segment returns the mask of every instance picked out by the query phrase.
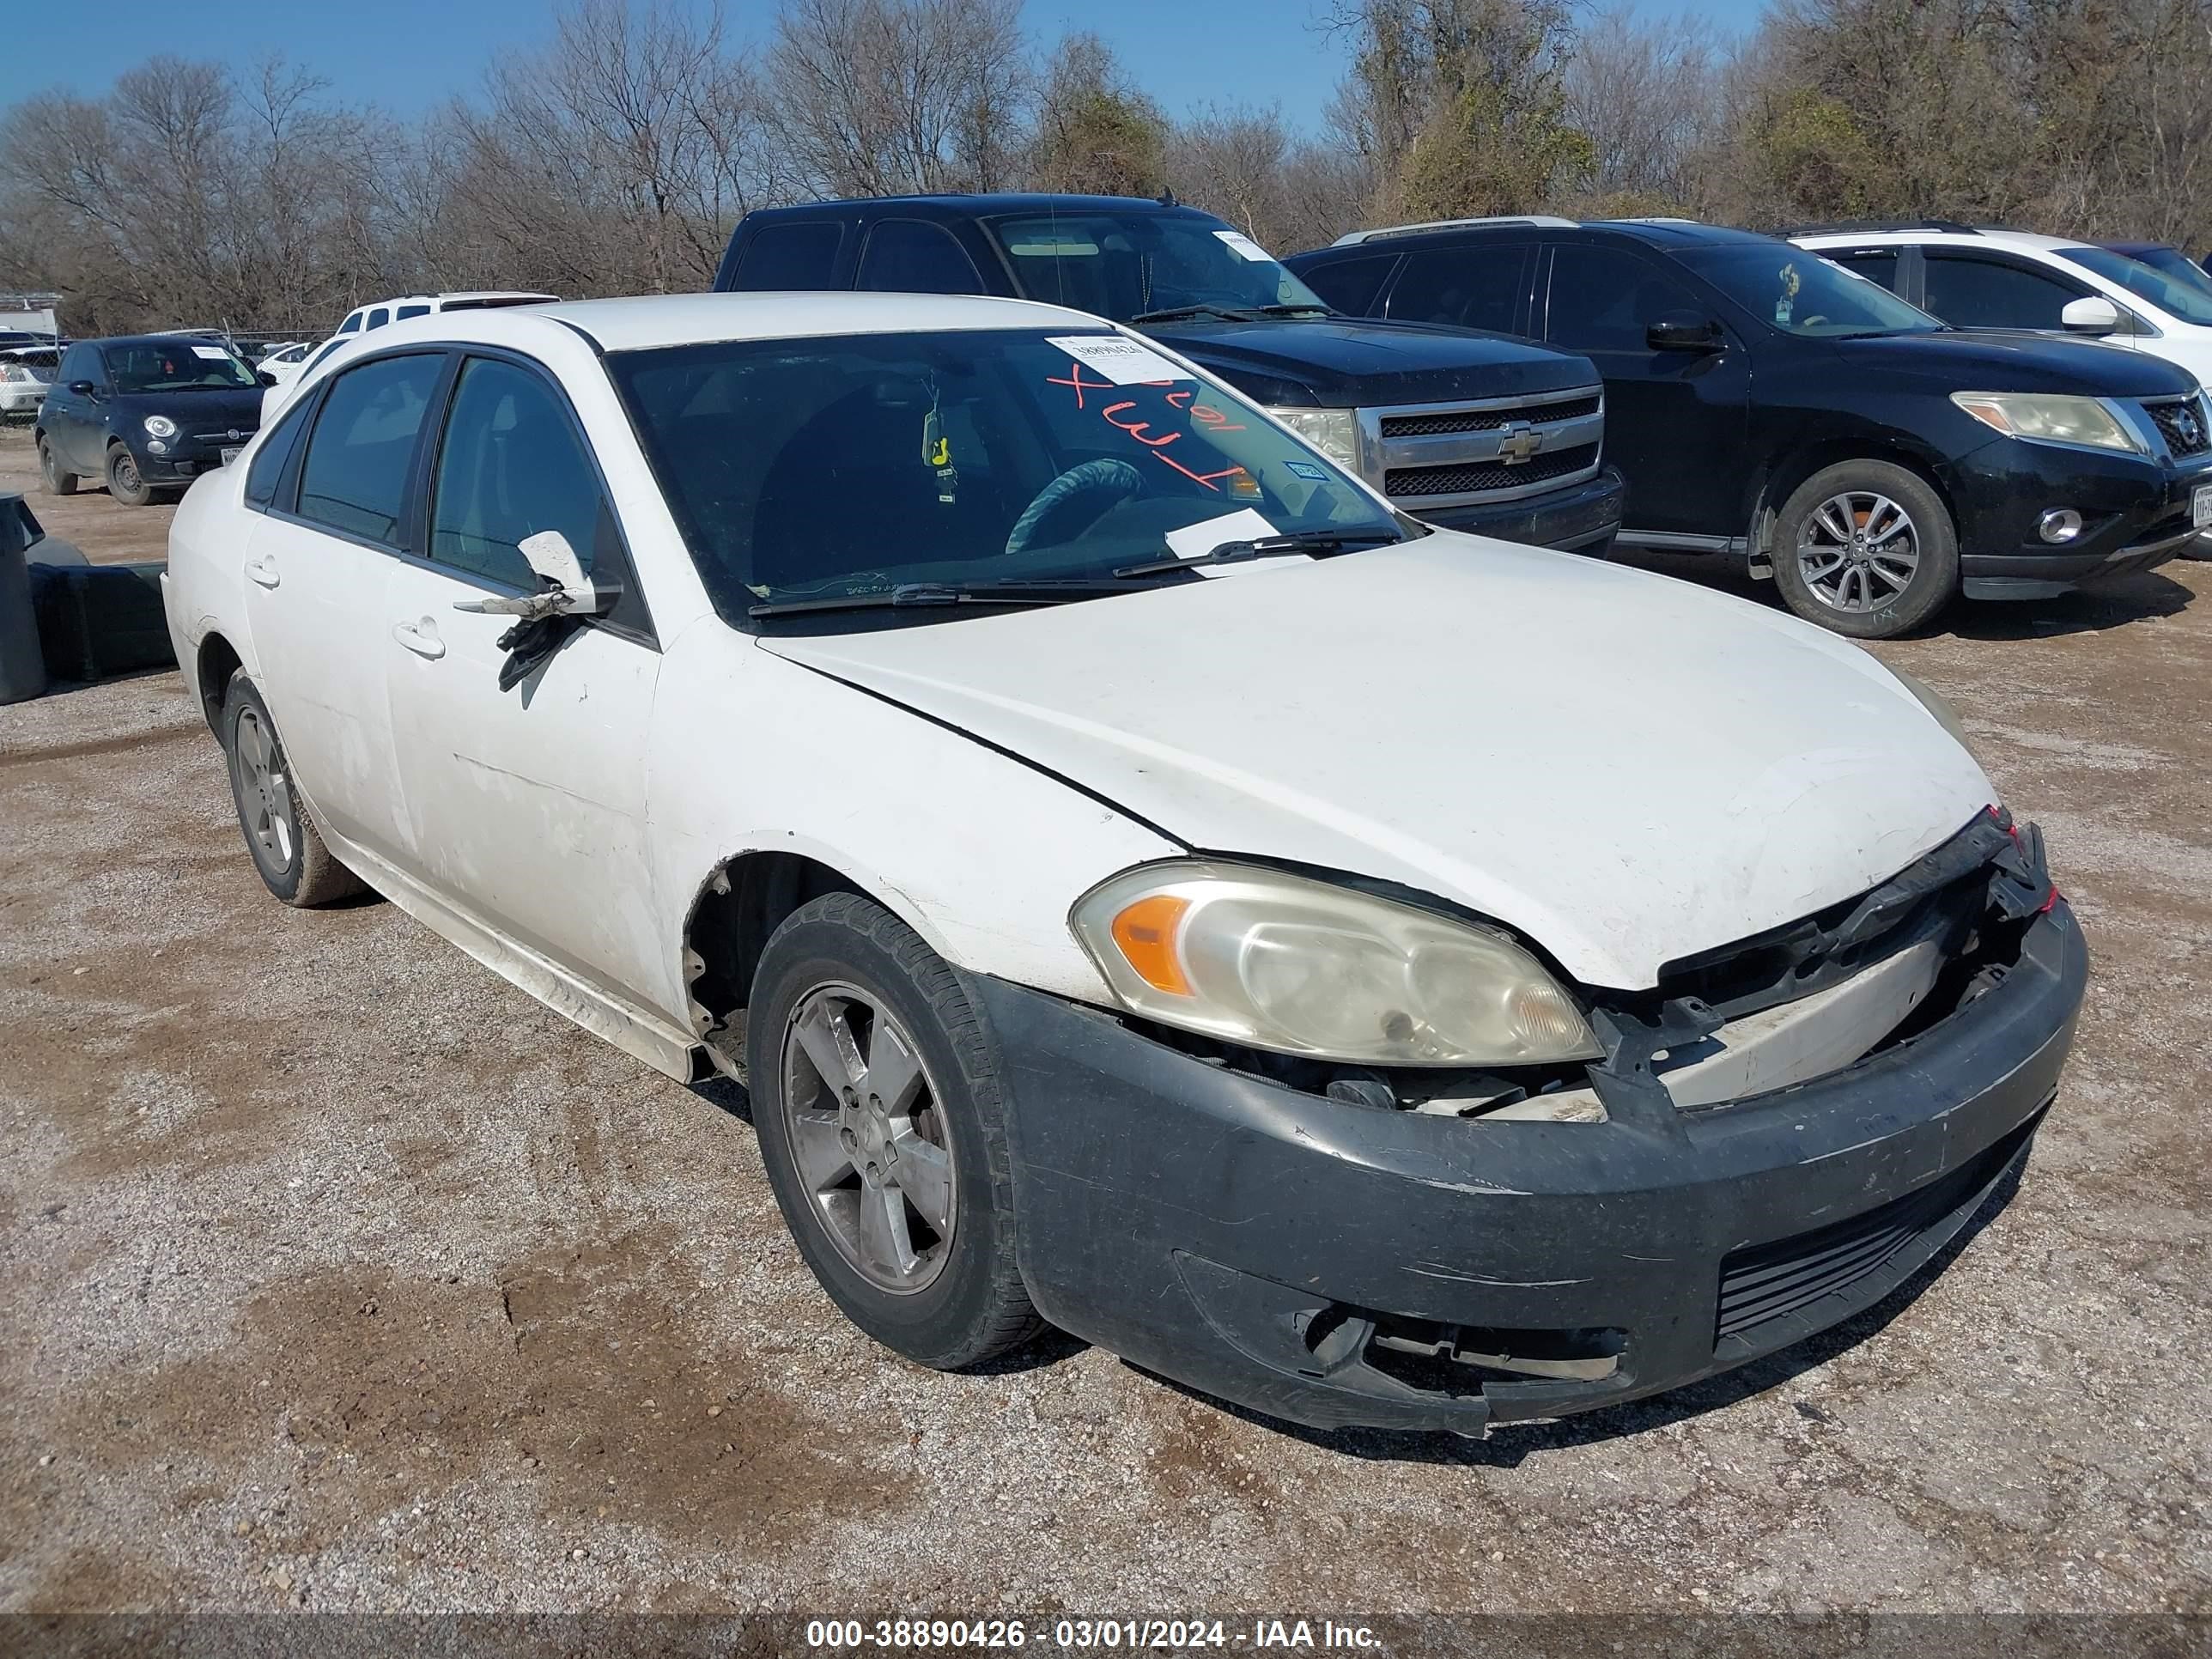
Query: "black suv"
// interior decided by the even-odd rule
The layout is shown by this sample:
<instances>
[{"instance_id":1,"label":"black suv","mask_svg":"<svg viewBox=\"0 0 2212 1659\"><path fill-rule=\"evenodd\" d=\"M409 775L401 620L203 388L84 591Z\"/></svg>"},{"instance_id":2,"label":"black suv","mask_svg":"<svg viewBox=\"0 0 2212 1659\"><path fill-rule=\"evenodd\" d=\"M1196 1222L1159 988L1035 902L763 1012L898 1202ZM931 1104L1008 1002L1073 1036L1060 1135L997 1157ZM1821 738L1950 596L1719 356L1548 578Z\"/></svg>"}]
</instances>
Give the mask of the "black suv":
<instances>
[{"instance_id":1,"label":"black suv","mask_svg":"<svg viewBox=\"0 0 2212 1659\"><path fill-rule=\"evenodd\" d=\"M752 211L737 226L715 279L716 290L857 290L1001 295L1064 304L1143 329L1261 404L1317 447L1359 473L1406 512L1446 527L1557 548L1602 550L1620 524L1623 489L1618 471L1603 464L1604 396L1589 361L1521 342L1420 324L1356 320L1336 313L1257 246L1218 217L1170 202L1116 198L1015 194L858 199Z\"/></svg>"},{"instance_id":2,"label":"black suv","mask_svg":"<svg viewBox=\"0 0 2212 1659\"><path fill-rule=\"evenodd\" d=\"M228 464L258 429L263 387L274 380L256 372L225 344L192 336L141 336L76 342L67 349L37 419L36 441L46 488L59 495L75 493L82 477L103 481L115 501L129 506L146 506L160 490L180 491L198 475Z\"/></svg>"},{"instance_id":3,"label":"black suv","mask_svg":"<svg viewBox=\"0 0 2212 1659\"><path fill-rule=\"evenodd\" d=\"M1285 262L1319 294L1349 312L1516 332L1589 356L1605 377L1611 453L1630 484L1623 544L1744 556L1801 616L1854 637L1890 637L1927 621L1957 592L1987 599L2044 597L2088 580L2152 568L2178 556L2212 515L2212 427L2195 380L2173 364L2100 344L1952 330L1872 283L1775 238L1675 221L1595 222L1535 219L1473 222L1359 235Z\"/></svg>"}]
</instances>

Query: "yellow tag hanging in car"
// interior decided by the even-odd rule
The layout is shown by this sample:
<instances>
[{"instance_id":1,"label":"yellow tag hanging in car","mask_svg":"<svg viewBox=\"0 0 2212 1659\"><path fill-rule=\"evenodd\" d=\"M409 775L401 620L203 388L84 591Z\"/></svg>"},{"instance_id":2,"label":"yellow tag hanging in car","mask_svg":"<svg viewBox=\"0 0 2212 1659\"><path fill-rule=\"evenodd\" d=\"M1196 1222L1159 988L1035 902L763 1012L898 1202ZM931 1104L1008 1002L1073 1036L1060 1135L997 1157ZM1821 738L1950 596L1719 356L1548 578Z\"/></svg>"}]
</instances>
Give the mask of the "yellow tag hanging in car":
<instances>
[{"instance_id":1,"label":"yellow tag hanging in car","mask_svg":"<svg viewBox=\"0 0 2212 1659\"><path fill-rule=\"evenodd\" d=\"M939 501L944 504L953 504L956 501L957 474L951 463L949 441L944 434L938 410L933 406L925 418L923 432L923 459L936 473Z\"/></svg>"}]
</instances>

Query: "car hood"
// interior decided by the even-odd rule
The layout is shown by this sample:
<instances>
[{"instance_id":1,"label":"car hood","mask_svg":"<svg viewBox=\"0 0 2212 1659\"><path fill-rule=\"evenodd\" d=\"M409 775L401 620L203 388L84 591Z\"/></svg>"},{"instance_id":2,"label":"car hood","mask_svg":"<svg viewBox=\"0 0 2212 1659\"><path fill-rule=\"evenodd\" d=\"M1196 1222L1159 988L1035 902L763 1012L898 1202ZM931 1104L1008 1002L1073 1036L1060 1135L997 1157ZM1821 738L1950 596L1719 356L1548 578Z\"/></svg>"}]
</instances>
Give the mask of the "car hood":
<instances>
[{"instance_id":1,"label":"car hood","mask_svg":"<svg viewBox=\"0 0 2212 1659\"><path fill-rule=\"evenodd\" d=\"M1588 359L1498 335L1431 325L1329 317L1239 322L1203 320L1146 326L1146 331L1264 404L1330 407L1384 406L1499 398L1596 386L1601 377Z\"/></svg>"},{"instance_id":2,"label":"car hood","mask_svg":"<svg viewBox=\"0 0 2212 1659\"><path fill-rule=\"evenodd\" d=\"M855 635L762 636L761 647L961 730L1120 806L1193 849L1357 873L1455 901L1534 939L1583 983L1632 989L1654 985L1663 964L1806 915L1871 888L1949 836L1996 798L1976 763L1875 659L1856 647L1757 605L1664 577L1542 550L1440 532L1409 544L1089 602ZM1024 830L1006 825L1010 857Z\"/></svg>"},{"instance_id":3,"label":"car hood","mask_svg":"<svg viewBox=\"0 0 2212 1659\"><path fill-rule=\"evenodd\" d=\"M1953 390L2044 392L2128 398L2153 398L2184 394L2196 389L2191 373L2169 361L2117 345L2033 332L1960 331L1837 340L1836 349L1858 372L1937 377Z\"/></svg>"},{"instance_id":4,"label":"car hood","mask_svg":"<svg viewBox=\"0 0 2212 1659\"><path fill-rule=\"evenodd\" d=\"M138 420L158 413L175 422L181 434L222 433L235 429L249 435L260 426L263 388L258 384L252 387L154 393L118 393L112 400L117 413Z\"/></svg>"}]
</instances>

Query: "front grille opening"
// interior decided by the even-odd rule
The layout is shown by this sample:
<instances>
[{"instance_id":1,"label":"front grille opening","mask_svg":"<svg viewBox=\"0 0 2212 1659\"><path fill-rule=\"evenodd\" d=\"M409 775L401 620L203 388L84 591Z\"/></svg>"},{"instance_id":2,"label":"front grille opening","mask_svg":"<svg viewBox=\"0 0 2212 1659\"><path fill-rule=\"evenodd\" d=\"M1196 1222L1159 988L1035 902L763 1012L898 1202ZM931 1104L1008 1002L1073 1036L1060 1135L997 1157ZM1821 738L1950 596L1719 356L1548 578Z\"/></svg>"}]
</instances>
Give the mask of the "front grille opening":
<instances>
[{"instance_id":1,"label":"front grille opening","mask_svg":"<svg viewBox=\"0 0 2212 1659\"><path fill-rule=\"evenodd\" d=\"M1583 444L1552 453L1540 453L1524 464L1509 465L1499 460L1425 467L1393 468L1384 472L1384 493L1389 496L1413 499L1427 496L1468 494L1514 488L1559 478L1595 465L1599 449L1595 444Z\"/></svg>"},{"instance_id":2,"label":"front grille opening","mask_svg":"<svg viewBox=\"0 0 2212 1659\"><path fill-rule=\"evenodd\" d=\"M1340 1363L1346 1349L1364 1334L1364 1363L1389 1377L1424 1392L1458 1397L1479 1395L1486 1384L1545 1380L1602 1381L1618 1374L1626 1345L1626 1332L1615 1328L1514 1328L1464 1325L1333 1306L1308 1325L1308 1346L1322 1363Z\"/></svg>"},{"instance_id":3,"label":"front grille opening","mask_svg":"<svg viewBox=\"0 0 2212 1659\"><path fill-rule=\"evenodd\" d=\"M2170 454L2178 459L2191 457L2212 448L2212 428L2209 428L2203 410L2194 398L2144 404L2145 410L2167 445Z\"/></svg>"},{"instance_id":4,"label":"front grille opening","mask_svg":"<svg viewBox=\"0 0 2212 1659\"><path fill-rule=\"evenodd\" d=\"M1994 1182L2027 1145L2040 1121L2048 1101L2029 1120L1961 1167L1906 1194L1854 1218L1784 1240L1735 1252L1722 1262L1714 1340L1717 1346L1734 1337L1754 1341L1760 1328L1845 1291L1880 1271L1911 1245L1954 1218Z\"/></svg>"},{"instance_id":5,"label":"front grille opening","mask_svg":"<svg viewBox=\"0 0 2212 1659\"><path fill-rule=\"evenodd\" d=\"M1599 412L1601 397L1595 393L1585 398L1505 408L1443 411L1430 414L1382 416L1379 423L1380 435L1386 439L1493 430L1516 420L1537 425L1583 418Z\"/></svg>"}]
</instances>

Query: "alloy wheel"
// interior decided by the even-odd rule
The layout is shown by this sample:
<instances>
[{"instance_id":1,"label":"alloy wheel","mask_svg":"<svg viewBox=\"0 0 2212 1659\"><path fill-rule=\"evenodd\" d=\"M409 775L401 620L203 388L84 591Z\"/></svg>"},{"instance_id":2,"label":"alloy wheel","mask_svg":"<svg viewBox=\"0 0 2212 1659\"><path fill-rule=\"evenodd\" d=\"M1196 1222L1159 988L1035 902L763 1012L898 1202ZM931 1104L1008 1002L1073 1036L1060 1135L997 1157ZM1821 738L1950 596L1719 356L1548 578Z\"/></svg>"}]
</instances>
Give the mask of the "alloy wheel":
<instances>
[{"instance_id":1,"label":"alloy wheel","mask_svg":"<svg viewBox=\"0 0 2212 1659\"><path fill-rule=\"evenodd\" d=\"M289 867L295 850L294 805L282 757L270 730L254 708L240 709L234 726L234 753L238 793L247 833L271 867L280 871Z\"/></svg>"},{"instance_id":2,"label":"alloy wheel","mask_svg":"<svg viewBox=\"0 0 2212 1659\"><path fill-rule=\"evenodd\" d=\"M781 1095L791 1156L807 1198L838 1253L872 1285L896 1295L916 1294L934 1282L945 1268L957 1217L954 1168L934 1085L918 1045L896 1016L872 996L848 983L830 983L813 988L795 1007L784 1035Z\"/></svg>"},{"instance_id":3,"label":"alloy wheel","mask_svg":"<svg viewBox=\"0 0 2212 1659\"><path fill-rule=\"evenodd\" d=\"M1824 501L1808 516L1800 532L1796 557L1805 585L1818 602L1839 611L1865 613L1882 609L1905 592L1919 568L1921 552L1918 533L1908 512L1895 501L1875 491L1847 491Z\"/></svg>"}]
</instances>

